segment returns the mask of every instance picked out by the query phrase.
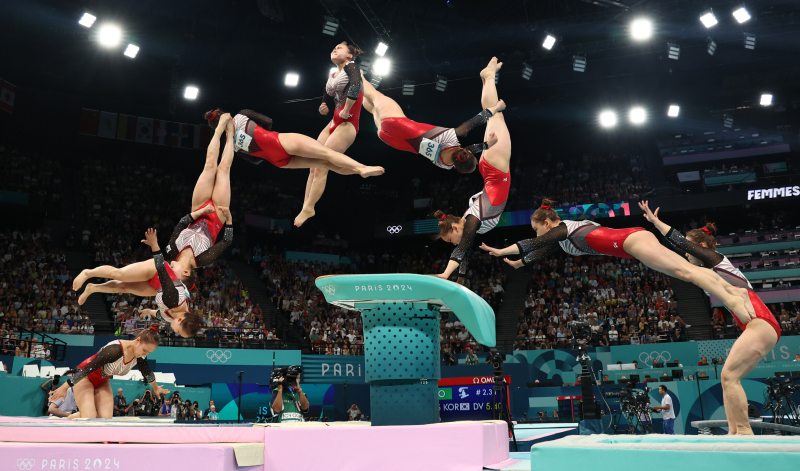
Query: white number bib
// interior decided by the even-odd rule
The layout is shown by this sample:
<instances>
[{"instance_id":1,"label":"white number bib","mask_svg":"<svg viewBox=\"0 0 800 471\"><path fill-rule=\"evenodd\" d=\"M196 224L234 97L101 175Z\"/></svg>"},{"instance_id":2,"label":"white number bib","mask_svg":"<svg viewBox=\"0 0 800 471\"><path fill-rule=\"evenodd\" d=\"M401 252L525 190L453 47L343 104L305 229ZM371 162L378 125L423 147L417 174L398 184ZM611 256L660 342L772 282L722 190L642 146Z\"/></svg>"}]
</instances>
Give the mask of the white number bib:
<instances>
[{"instance_id":1,"label":"white number bib","mask_svg":"<svg viewBox=\"0 0 800 471\"><path fill-rule=\"evenodd\" d=\"M249 146L252 140L252 137L248 135L248 134L241 130L237 130L235 134L234 140L234 144L236 148L241 150L245 152L249 152Z\"/></svg>"},{"instance_id":2,"label":"white number bib","mask_svg":"<svg viewBox=\"0 0 800 471\"><path fill-rule=\"evenodd\" d=\"M439 143L433 141L426 138L422 138L419 148L419 153L427 158L433 162L435 162L438 157L441 147Z\"/></svg>"}]
</instances>

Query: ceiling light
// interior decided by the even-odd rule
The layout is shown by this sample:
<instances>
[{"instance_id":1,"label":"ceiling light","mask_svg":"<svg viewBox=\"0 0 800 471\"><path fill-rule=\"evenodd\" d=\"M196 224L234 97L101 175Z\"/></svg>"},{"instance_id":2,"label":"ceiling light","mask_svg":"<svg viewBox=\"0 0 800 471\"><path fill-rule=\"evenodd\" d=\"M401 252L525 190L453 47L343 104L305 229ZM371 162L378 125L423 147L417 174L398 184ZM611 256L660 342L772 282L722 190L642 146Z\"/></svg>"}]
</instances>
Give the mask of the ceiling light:
<instances>
[{"instance_id":1,"label":"ceiling light","mask_svg":"<svg viewBox=\"0 0 800 471\"><path fill-rule=\"evenodd\" d=\"M743 4L734 10L733 13L734 18L736 19L738 23L743 23L749 20L751 16Z\"/></svg>"},{"instance_id":2,"label":"ceiling light","mask_svg":"<svg viewBox=\"0 0 800 471\"><path fill-rule=\"evenodd\" d=\"M677 105L670 105L668 111L668 116L671 117L677 117L679 114L680 107Z\"/></svg>"},{"instance_id":3,"label":"ceiling light","mask_svg":"<svg viewBox=\"0 0 800 471\"><path fill-rule=\"evenodd\" d=\"M530 80L533 71L532 67L525 63L523 63L523 67L522 76L525 80Z\"/></svg>"},{"instance_id":4,"label":"ceiling light","mask_svg":"<svg viewBox=\"0 0 800 471\"><path fill-rule=\"evenodd\" d=\"M388 74L391 66L391 62L388 59L382 58L375 61L373 67L373 71L380 76L384 76Z\"/></svg>"},{"instance_id":5,"label":"ceiling light","mask_svg":"<svg viewBox=\"0 0 800 471\"><path fill-rule=\"evenodd\" d=\"M189 99L196 99L200 90L197 87L193 86L186 86L184 94L184 98Z\"/></svg>"},{"instance_id":6,"label":"ceiling light","mask_svg":"<svg viewBox=\"0 0 800 471\"><path fill-rule=\"evenodd\" d=\"M415 87L415 83L414 81L410 81L404 80L403 83L403 95L414 95Z\"/></svg>"},{"instance_id":7,"label":"ceiling light","mask_svg":"<svg viewBox=\"0 0 800 471\"><path fill-rule=\"evenodd\" d=\"M323 30L323 34L334 36L338 30L339 24L338 20L336 18L325 16L324 19Z\"/></svg>"},{"instance_id":8,"label":"ceiling light","mask_svg":"<svg viewBox=\"0 0 800 471\"><path fill-rule=\"evenodd\" d=\"M629 114L629 118L632 124L641 124L645 122L646 118L646 114L644 109L640 107L635 107L630 110Z\"/></svg>"},{"instance_id":9,"label":"ceiling light","mask_svg":"<svg viewBox=\"0 0 800 471\"><path fill-rule=\"evenodd\" d=\"M135 58L138 53L140 49L137 45L129 44L124 52L124 55L131 58Z\"/></svg>"},{"instance_id":10,"label":"ceiling light","mask_svg":"<svg viewBox=\"0 0 800 471\"><path fill-rule=\"evenodd\" d=\"M585 56L573 56L573 70L577 72L585 72L587 61Z\"/></svg>"},{"instance_id":11,"label":"ceiling light","mask_svg":"<svg viewBox=\"0 0 800 471\"><path fill-rule=\"evenodd\" d=\"M89 28L94 24L96 20L96 16L92 15L92 14L87 12L83 14L79 21L79 24L88 28Z\"/></svg>"},{"instance_id":12,"label":"ceiling light","mask_svg":"<svg viewBox=\"0 0 800 471\"><path fill-rule=\"evenodd\" d=\"M754 34L748 33L744 33L745 39L745 48L748 49L754 50L755 49L756 41L756 37Z\"/></svg>"},{"instance_id":13,"label":"ceiling light","mask_svg":"<svg viewBox=\"0 0 800 471\"><path fill-rule=\"evenodd\" d=\"M773 95L771 94L762 94L761 97L760 104L763 106L768 106L772 104Z\"/></svg>"},{"instance_id":14,"label":"ceiling light","mask_svg":"<svg viewBox=\"0 0 800 471\"><path fill-rule=\"evenodd\" d=\"M443 92L446 90L447 84L448 83L447 78L443 76L437 75L436 80L436 84L435 89L438 91Z\"/></svg>"},{"instance_id":15,"label":"ceiling light","mask_svg":"<svg viewBox=\"0 0 800 471\"><path fill-rule=\"evenodd\" d=\"M291 87L297 86L297 85L299 81L299 74L295 73L287 73L285 77L285 85L288 86L293 86Z\"/></svg>"},{"instance_id":16,"label":"ceiling light","mask_svg":"<svg viewBox=\"0 0 800 471\"><path fill-rule=\"evenodd\" d=\"M713 13L712 9L709 9L701 14L700 20L706 28L710 28L718 23L718 21Z\"/></svg>"},{"instance_id":17,"label":"ceiling light","mask_svg":"<svg viewBox=\"0 0 800 471\"><path fill-rule=\"evenodd\" d=\"M608 128L615 126L617 122L617 118L615 112L608 110L600 113L599 119L601 126Z\"/></svg>"},{"instance_id":18,"label":"ceiling light","mask_svg":"<svg viewBox=\"0 0 800 471\"><path fill-rule=\"evenodd\" d=\"M707 40L709 44L708 45L707 51L709 55L713 56L715 53L717 46L717 45L710 36Z\"/></svg>"},{"instance_id":19,"label":"ceiling light","mask_svg":"<svg viewBox=\"0 0 800 471\"><path fill-rule=\"evenodd\" d=\"M386 52L388 49L388 45L382 42L380 42L375 51L379 56L384 56Z\"/></svg>"},{"instance_id":20,"label":"ceiling light","mask_svg":"<svg viewBox=\"0 0 800 471\"><path fill-rule=\"evenodd\" d=\"M652 25L650 21L646 19L637 19L632 22L631 27L631 34L634 40L644 40L649 38L652 34Z\"/></svg>"},{"instance_id":21,"label":"ceiling light","mask_svg":"<svg viewBox=\"0 0 800 471\"><path fill-rule=\"evenodd\" d=\"M548 50L551 50L556 41L556 38L548 34L545 39L543 43L543 47Z\"/></svg>"},{"instance_id":22,"label":"ceiling light","mask_svg":"<svg viewBox=\"0 0 800 471\"><path fill-rule=\"evenodd\" d=\"M668 43L668 58L674 60L678 60L680 55L680 47L678 44L674 43Z\"/></svg>"},{"instance_id":23,"label":"ceiling light","mask_svg":"<svg viewBox=\"0 0 800 471\"><path fill-rule=\"evenodd\" d=\"M122 34L121 30L117 26L111 25L103 25L98 32L98 39L101 45L107 47L111 47L115 46L119 44L121 40Z\"/></svg>"}]
</instances>

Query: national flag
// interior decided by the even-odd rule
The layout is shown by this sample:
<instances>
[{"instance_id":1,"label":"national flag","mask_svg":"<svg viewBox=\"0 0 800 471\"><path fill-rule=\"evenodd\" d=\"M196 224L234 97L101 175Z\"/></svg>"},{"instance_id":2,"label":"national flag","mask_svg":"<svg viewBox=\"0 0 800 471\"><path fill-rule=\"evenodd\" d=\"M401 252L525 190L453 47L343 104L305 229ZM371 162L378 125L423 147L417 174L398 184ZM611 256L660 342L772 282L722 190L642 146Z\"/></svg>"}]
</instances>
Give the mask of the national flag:
<instances>
[{"instance_id":1,"label":"national flag","mask_svg":"<svg viewBox=\"0 0 800 471\"><path fill-rule=\"evenodd\" d=\"M149 143L153 143L153 138L154 120L151 118L138 117L136 121L136 128L137 126L136 135L136 142Z\"/></svg>"},{"instance_id":2,"label":"national flag","mask_svg":"<svg viewBox=\"0 0 800 471\"><path fill-rule=\"evenodd\" d=\"M0 108L8 112L12 114L13 110L16 92L16 86L13 85L1 79L0 80Z\"/></svg>"},{"instance_id":3,"label":"national flag","mask_svg":"<svg viewBox=\"0 0 800 471\"><path fill-rule=\"evenodd\" d=\"M117 130L116 139L121 140L134 141L136 137L137 117L128 115L120 114L117 125Z\"/></svg>"},{"instance_id":4,"label":"national flag","mask_svg":"<svg viewBox=\"0 0 800 471\"><path fill-rule=\"evenodd\" d=\"M118 114L109 112L101 111L100 116L100 120L97 134L98 137L102 137L114 139L116 137L117 125Z\"/></svg>"},{"instance_id":5,"label":"national flag","mask_svg":"<svg viewBox=\"0 0 800 471\"><path fill-rule=\"evenodd\" d=\"M97 135L100 118L100 111L96 110L82 109L81 114L79 130L79 134L95 136Z\"/></svg>"},{"instance_id":6,"label":"national flag","mask_svg":"<svg viewBox=\"0 0 800 471\"><path fill-rule=\"evenodd\" d=\"M195 129L193 139L193 148L206 148L210 143L211 136L211 132L212 128L207 125L203 124L194 126Z\"/></svg>"},{"instance_id":7,"label":"national flag","mask_svg":"<svg viewBox=\"0 0 800 471\"><path fill-rule=\"evenodd\" d=\"M170 145L173 147L183 147L183 143L185 139L188 139L189 135L189 130L190 126L186 124L178 123L174 123L175 125L171 135Z\"/></svg>"},{"instance_id":8,"label":"national flag","mask_svg":"<svg viewBox=\"0 0 800 471\"><path fill-rule=\"evenodd\" d=\"M175 136L178 132L180 124L176 122L166 122L165 126L165 130L166 136L164 145L176 147L178 143L178 138Z\"/></svg>"},{"instance_id":9,"label":"national flag","mask_svg":"<svg viewBox=\"0 0 800 471\"><path fill-rule=\"evenodd\" d=\"M182 138L181 141L180 147L192 149L193 145L194 139L195 130L196 132L195 126L191 125L181 125L186 127L187 132L187 136Z\"/></svg>"},{"instance_id":10,"label":"national flag","mask_svg":"<svg viewBox=\"0 0 800 471\"><path fill-rule=\"evenodd\" d=\"M167 122L160 120L155 120L153 130L153 144L162 145L167 145L167 132L166 128Z\"/></svg>"}]
</instances>

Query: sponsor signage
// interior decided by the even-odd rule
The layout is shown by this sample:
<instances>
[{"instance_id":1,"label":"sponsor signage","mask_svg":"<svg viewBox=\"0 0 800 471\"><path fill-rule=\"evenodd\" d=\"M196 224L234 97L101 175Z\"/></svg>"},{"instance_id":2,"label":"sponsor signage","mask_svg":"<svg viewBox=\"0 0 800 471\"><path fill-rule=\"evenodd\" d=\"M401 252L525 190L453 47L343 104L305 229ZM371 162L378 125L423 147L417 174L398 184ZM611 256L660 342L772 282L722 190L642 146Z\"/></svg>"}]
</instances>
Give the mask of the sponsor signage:
<instances>
[{"instance_id":1,"label":"sponsor signage","mask_svg":"<svg viewBox=\"0 0 800 471\"><path fill-rule=\"evenodd\" d=\"M439 387L446 386L475 385L494 384L494 376L473 376L471 377L441 378L438 382ZM511 384L511 376L504 376L506 384Z\"/></svg>"}]
</instances>

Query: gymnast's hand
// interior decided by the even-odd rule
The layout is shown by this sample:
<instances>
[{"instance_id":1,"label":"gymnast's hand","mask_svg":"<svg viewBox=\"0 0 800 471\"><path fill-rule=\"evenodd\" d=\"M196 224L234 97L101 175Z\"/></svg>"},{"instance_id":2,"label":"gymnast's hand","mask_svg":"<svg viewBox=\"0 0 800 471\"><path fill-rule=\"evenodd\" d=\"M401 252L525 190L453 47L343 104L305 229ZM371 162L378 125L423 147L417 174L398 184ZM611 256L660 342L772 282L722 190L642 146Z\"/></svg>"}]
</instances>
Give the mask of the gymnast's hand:
<instances>
[{"instance_id":1,"label":"gymnast's hand","mask_svg":"<svg viewBox=\"0 0 800 471\"><path fill-rule=\"evenodd\" d=\"M493 115L506 109L506 105L504 101L503 100L499 100L495 106L489 109L491 110Z\"/></svg>"},{"instance_id":2,"label":"gymnast's hand","mask_svg":"<svg viewBox=\"0 0 800 471\"><path fill-rule=\"evenodd\" d=\"M141 241L143 243L147 245L155 252L159 250L159 247L157 239L157 232L154 228L149 228L145 234L145 239Z\"/></svg>"},{"instance_id":3,"label":"gymnast's hand","mask_svg":"<svg viewBox=\"0 0 800 471\"><path fill-rule=\"evenodd\" d=\"M230 211L228 207L217 206L217 210L218 209L222 212L224 217L225 217L225 224L228 225L232 225L232 216Z\"/></svg>"},{"instance_id":4,"label":"gymnast's hand","mask_svg":"<svg viewBox=\"0 0 800 471\"><path fill-rule=\"evenodd\" d=\"M350 112L343 107L339 114L339 117L344 120L345 120L351 117L352 115Z\"/></svg>"},{"instance_id":5,"label":"gymnast's hand","mask_svg":"<svg viewBox=\"0 0 800 471\"><path fill-rule=\"evenodd\" d=\"M199 216L210 214L215 212L216 208L212 205L208 205L196 211L198 212L195 213Z\"/></svg>"},{"instance_id":6,"label":"gymnast's hand","mask_svg":"<svg viewBox=\"0 0 800 471\"><path fill-rule=\"evenodd\" d=\"M230 114L231 113L225 113L220 116L219 120L218 127L223 129L227 128L228 123L231 122L232 118Z\"/></svg>"},{"instance_id":7,"label":"gymnast's hand","mask_svg":"<svg viewBox=\"0 0 800 471\"><path fill-rule=\"evenodd\" d=\"M66 397L67 391L69 387L68 383L65 381L60 387L55 390L50 392L48 399L49 402L54 402L59 399L63 399Z\"/></svg>"},{"instance_id":8,"label":"gymnast's hand","mask_svg":"<svg viewBox=\"0 0 800 471\"><path fill-rule=\"evenodd\" d=\"M319 108L319 113L322 115L326 115L329 113L329 109L327 105L324 103L322 103Z\"/></svg>"},{"instance_id":9,"label":"gymnast's hand","mask_svg":"<svg viewBox=\"0 0 800 471\"><path fill-rule=\"evenodd\" d=\"M441 279L447 280L450 279L448 278L450 277L443 273L439 274L436 274L430 275Z\"/></svg>"},{"instance_id":10,"label":"gymnast's hand","mask_svg":"<svg viewBox=\"0 0 800 471\"><path fill-rule=\"evenodd\" d=\"M161 395L165 395L170 392L169 391L168 389L163 388L156 384L153 387L153 392L156 396L157 397Z\"/></svg>"},{"instance_id":11,"label":"gymnast's hand","mask_svg":"<svg viewBox=\"0 0 800 471\"><path fill-rule=\"evenodd\" d=\"M640 201L638 204L640 208L645 212L645 217L648 222L655 223L659 221L658 214L660 208L656 208L655 212L652 212L649 207L649 201Z\"/></svg>"},{"instance_id":12,"label":"gymnast's hand","mask_svg":"<svg viewBox=\"0 0 800 471\"><path fill-rule=\"evenodd\" d=\"M491 256L497 257L503 255L500 249L498 249L490 247L484 243L482 243L480 247L483 250L489 252Z\"/></svg>"},{"instance_id":13,"label":"gymnast's hand","mask_svg":"<svg viewBox=\"0 0 800 471\"><path fill-rule=\"evenodd\" d=\"M502 260L512 267L516 269L520 268L524 265L522 260L520 259L521 260L512 261L507 258L505 258Z\"/></svg>"}]
</instances>

